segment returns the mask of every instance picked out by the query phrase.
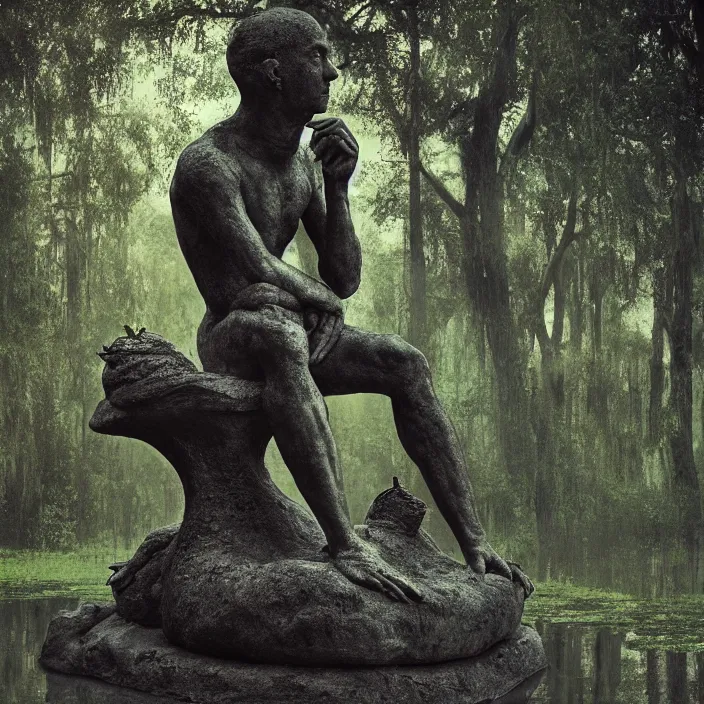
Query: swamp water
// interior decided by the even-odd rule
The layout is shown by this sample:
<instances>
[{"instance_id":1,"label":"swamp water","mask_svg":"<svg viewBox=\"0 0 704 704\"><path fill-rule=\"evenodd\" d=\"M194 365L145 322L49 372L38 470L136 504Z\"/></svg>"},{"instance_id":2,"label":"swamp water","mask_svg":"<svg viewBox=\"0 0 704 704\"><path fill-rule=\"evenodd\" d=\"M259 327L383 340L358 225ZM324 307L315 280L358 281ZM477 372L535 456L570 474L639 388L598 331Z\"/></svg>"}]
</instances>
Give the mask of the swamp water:
<instances>
[{"instance_id":1,"label":"swamp water","mask_svg":"<svg viewBox=\"0 0 704 704\"><path fill-rule=\"evenodd\" d=\"M535 626L542 635L550 666L531 702L543 704L704 704L704 596L685 596L668 599L643 599L556 583L543 583L526 605L525 622ZM0 704L86 703L135 704L167 704L164 700L44 672L36 661L50 620L60 609L75 609L80 601L110 601L110 590L102 585L109 574L106 567L116 556L71 556L24 554L19 557L0 553ZM46 574L61 576L65 581L39 579ZM64 577L70 574L81 576L70 581Z\"/></svg>"}]
</instances>

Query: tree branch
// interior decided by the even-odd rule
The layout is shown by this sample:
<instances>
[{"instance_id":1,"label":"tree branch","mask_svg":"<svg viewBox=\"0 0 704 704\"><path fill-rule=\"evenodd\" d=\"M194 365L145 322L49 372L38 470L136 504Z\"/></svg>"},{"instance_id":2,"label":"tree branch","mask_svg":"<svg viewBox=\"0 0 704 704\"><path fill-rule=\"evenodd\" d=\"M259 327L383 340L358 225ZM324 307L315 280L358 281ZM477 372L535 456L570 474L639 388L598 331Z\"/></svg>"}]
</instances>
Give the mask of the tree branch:
<instances>
[{"instance_id":1,"label":"tree branch","mask_svg":"<svg viewBox=\"0 0 704 704\"><path fill-rule=\"evenodd\" d=\"M492 112L501 112L507 100L513 74L515 70L515 59L518 25L515 2L508 1L502 11L505 13L505 26L502 37L498 43L493 73L488 93L488 97Z\"/></svg>"},{"instance_id":2,"label":"tree branch","mask_svg":"<svg viewBox=\"0 0 704 704\"><path fill-rule=\"evenodd\" d=\"M362 13L371 8L372 4L371 2L367 2L361 6L346 20L346 24L353 25L356 20L360 17Z\"/></svg>"},{"instance_id":3,"label":"tree branch","mask_svg":"<svg viewBox=\"0 0 704 704\"><path fill-rule=\"evenodd\" d=\"M66 171L62 172L56 172L43 176L37 177L30 180L34 182L41 181L50 180L70 177L75 174L71 171Z\"/></svg>"},{"instance_id":4,"label":"tree branch","mask_svg":"<svg viewBox=\"0 0 704 704\"><path fill-rule=\"evenodd\" d=\"M500 178L505 179L509 172L515 165L518 159L528 146L531 140L535 130L537 119L536 99L537 87L537 73L534 73L529 94L527 107L524 115L515 129L509 141L500 163L499 172Z\"/></svg>"},{"instance_id":5,"label":"tree branch","mask_svg":"<svg viewBox=\"0 0 704 704\"><path fill-rule=\"evenodd\" d=\"M541 305L541 311L543 315L536 316L536 323L534 333L537 340L543 358L548 359L553 357L552 342L548 333L546 324L544 319L544 310Z\"/></svg>"},{"instance_id":6,"label":"tree branch","mask_svg":"<svg viewBox=\"0 0 704 704\"><path fill-rule=\"evenodd\" d=\"M551 287L555 282L566 251L569 247L584 232L575 230L577 209L577 190L575 186L572 191L568 205L567 218L560 240L547 265L542 278L540 289L535 305L535 318L534 333L538 341L542 354L546 359L554 356L555 352L553 342L547 330L544 311L545 303Z\"/></svg>"},{"instance_id":7,"label":"tree branch","mask_svg":"<svg viewBox=\"0 0 704 704\"><path fill-rule=\"evenodd\" d=\"M541 284L540 293L540 297L543 304L548 295L556 273L568 248L583 233L575 231L576 224L577 202L577 189L574 187L569 200L566 222L559 242L544 272Z\"/></svg>"},{"instance_id":8,"label":"tree branch","mask_svg":"<svg viewBox=\"0 0 704 704\"><path fill-rule=\"evenodd\" d=\"M451 194L438 177L433 174L420 162L420 170L422 174L432 187L441 200L445 203L450 210L457 218L461 220L467 215L467 211L464 205Z\"/></svg>"}]
</instances>

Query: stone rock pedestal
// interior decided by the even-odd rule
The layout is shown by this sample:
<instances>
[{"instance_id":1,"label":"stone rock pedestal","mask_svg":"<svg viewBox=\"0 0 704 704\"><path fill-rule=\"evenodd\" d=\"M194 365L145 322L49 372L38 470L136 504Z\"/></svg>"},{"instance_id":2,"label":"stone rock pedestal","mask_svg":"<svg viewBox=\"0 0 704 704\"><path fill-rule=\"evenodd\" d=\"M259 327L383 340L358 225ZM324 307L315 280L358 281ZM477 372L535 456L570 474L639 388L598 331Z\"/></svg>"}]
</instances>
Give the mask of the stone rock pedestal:
<instances>
[{"instance_id":1,"label":"stone rock pedestal","mask_svg":"<svg viewBox=\"0 0 704 704\"><path fill-rule=\"evenodd\" d=\"M480 579L460 563L445 555L421 527L426 505L396 483L376 499L356 534L390 566L412 582L423 600L404 604L347 580L327 553L325 538L314 516L275 487L263 462L272 431L261 409L261 385L229 376L201 373L165 339L150 333L131 334L105 349L103 383L106 394L90 421L93 431L139 439L157 448L172 464L184 485L185 503L183 523L153 531L127 563L112 566L111 584L116 606L83 605L77 612L60 614L51 622L40 662L60 673L94 676L114 685L202 704L277 702L361 704L382 702L475 703L499 700L547 665L539 635L520 624L526 590L519 570L509 579L491 573Z\"/></svg>"},{"instance_id":2,"label":"stone rock pedestal","mask_svg":"<svg viewBox=\"0 0 704 704\"><path fill-rule=\"evenodd\" d=\"M227 660L192 653L169 643L161 630L127 622L116 614L113 607L83 605L77 612L60 614L51 626L41 659L42 664L56 671L97 677L111 684L157 695L161 698L143 697L126 689L116 690L82 678L55 678L49 681L48 704L67 704L79 701L83 704L112 703L154 704L179 701L201 704L372 704L392 703L445 704L476 704L492 702L526 702L538 684L546 664L540 638L534 630L523 626L512 636L476 657L432 665L369 667L310 667L261 664Z\"/></svg>"}]
</instances>

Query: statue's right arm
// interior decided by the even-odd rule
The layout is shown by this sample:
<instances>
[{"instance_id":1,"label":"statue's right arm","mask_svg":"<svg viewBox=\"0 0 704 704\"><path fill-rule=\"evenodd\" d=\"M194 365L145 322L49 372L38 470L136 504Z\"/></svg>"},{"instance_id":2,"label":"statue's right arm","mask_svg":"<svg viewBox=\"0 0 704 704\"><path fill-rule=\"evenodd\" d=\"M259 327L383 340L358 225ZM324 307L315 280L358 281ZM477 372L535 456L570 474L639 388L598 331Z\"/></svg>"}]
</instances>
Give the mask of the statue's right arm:
<instances>
[{"instance_id":1,"label":"statue's right arm","mask_svg":"<svg viewBox=\"0 0 704 704\"><path fill-rule=\"evenodd\" d=\"M195 225L198 231L211 238L226 252L231 253L241 271L250 283L267 283L278 287L296 297L303 306L338 315L342 308L339 298L325 285L279 259L268 251L259 233L252 223L247 213L237 172L230 164L221 164L222 157L213 150L201 147L190 147L182 154L171 185L170 194L172 206Z\"/></svg>"}]
</instances>

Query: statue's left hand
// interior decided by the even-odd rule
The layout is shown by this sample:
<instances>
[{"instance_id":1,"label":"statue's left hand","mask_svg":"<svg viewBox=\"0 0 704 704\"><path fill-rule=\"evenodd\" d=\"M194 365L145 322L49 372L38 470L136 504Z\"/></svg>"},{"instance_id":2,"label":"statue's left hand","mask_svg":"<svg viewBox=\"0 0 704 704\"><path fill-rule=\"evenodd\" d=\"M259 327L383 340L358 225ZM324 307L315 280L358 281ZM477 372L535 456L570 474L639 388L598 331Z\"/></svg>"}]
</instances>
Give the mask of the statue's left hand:
<instances>
[{"instance_id":1,"label":"statue's left hand","mask_svg":"<svg viewBox=\"0 0 704 704\"><path fill-rule=\"evenodd\" d=\"M310 353L310 365L318 364L323 360L338 341L344 326L344 312L342 311L338 314L322 313L311 310L306 313L305 323L309 339Z\"/></svg>"},{"instance_id":2,"label":"statue's left hand","mask_svg":"<svg viewBox=\"0 0 704 704\"><path fill-rule=\"evenodd\" d=\"M346 183L350 178L356 166L358 155L358 143L342 119L338 118L325 118L308 122L307 126L314 130L310 146L316 155L316 159L322 162L324 178Z\"/></svg>"}]
</instances>

